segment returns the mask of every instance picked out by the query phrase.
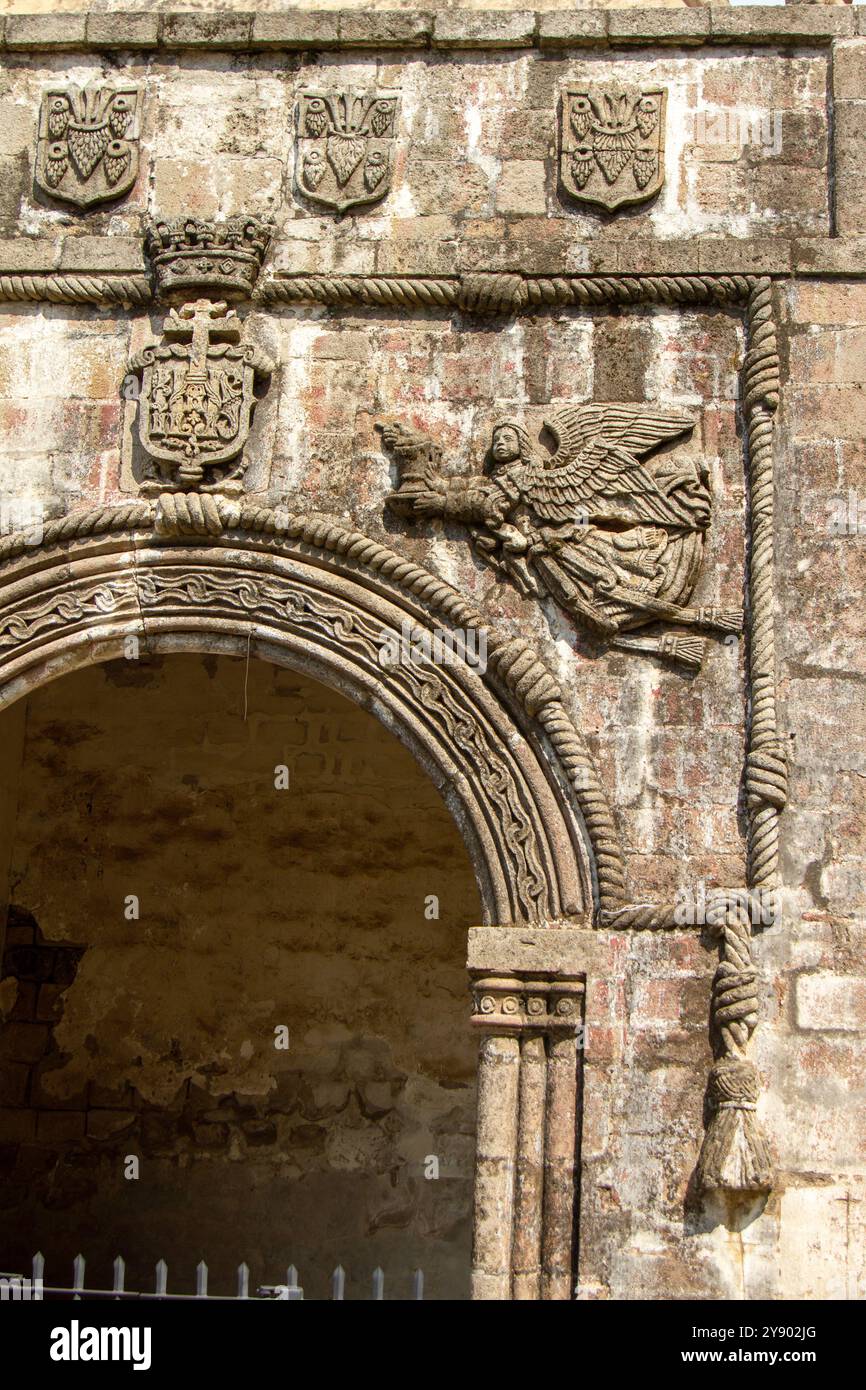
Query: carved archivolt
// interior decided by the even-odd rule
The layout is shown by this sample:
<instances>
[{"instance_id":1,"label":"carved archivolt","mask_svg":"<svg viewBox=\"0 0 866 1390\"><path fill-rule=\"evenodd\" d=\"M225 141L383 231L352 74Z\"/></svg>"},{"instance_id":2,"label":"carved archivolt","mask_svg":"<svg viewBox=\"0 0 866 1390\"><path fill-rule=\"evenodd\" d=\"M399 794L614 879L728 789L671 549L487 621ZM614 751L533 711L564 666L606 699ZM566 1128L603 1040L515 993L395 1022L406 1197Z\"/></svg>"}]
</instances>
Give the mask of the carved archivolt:
<instances>
[{"instance_id":1,"label":"carved archivolt","mask_svg":"<svg viewBox=\"0 0 866 1390\"><path fill-rule=\"evenodd\" d=\"M494 633L452 587L376 542L341 527L192 492L84 513L47 525L37 554L22 535L0 541L0 676L7 701L69 664L106 655L123 631L140 631L151 644L204 630L216 637L254 636L262 654L304 662L325 680L340 677L438 771L441 787L453 786L452 804L475 856L488 920L521 922L581 913L593 895L598 925L613 929L682 928L676 904L628 901L622 855L609 805L583 741L567 715L553 677L526 643ZM746 1050L759 1013L751 946L752 924L765 918L778 881L778 818L787 794L787 764L777 727L773 610L773 438L780 379L770 279L748 276L531 276L480 273L439 277L278 276L261 283L253 297L266 304L311 302L424 309L435 307L490 314L612 303L712 304L745 309L747 344L741 400L748 439L748 749L744 776L748 827L748 883L721 890L724 910L717 917L721 955L711 998L715 1058L708 1091L712 1115L697 1173L702 1187L764 1192L772 1181L766 1149L753 1115L759 1082ZM457 628L486 629L490 664L483 679L469 668L421 674L373 669L368 595L390 608L391 627L401 612L428 626L432 617ZM351 575L364 576L356 592L331 593L306 610L298 594L299 569L318 594L326 572L351 587Z\"/></svg>"},{"instance_id":2,"label":"carved archivolt","mask_svg":"<svg viewBox=\"0 0 866 1390\"><path fill-rule=\"evenodd\" d=\"M622 861L612 819L586 749L561 705L558 686L527 644L494 633L452 587L357 532L272 511L247 508L214 495L172 494L48 523L38 547L22 534L0 543L0 701L9 702L63 669L123 653L123 638L137 634L147 650L170 650L177 642L254 643L257 654L303 668L349 692L403 738L429 770L460 824L475 862L487 921L548 921L566 916L589 920L593 903L623 899ZM406 620L417 628L484 629L489 664L483 674L466 663L382 665L382 635L399 633Z\"/></svg>"}]
</instances>

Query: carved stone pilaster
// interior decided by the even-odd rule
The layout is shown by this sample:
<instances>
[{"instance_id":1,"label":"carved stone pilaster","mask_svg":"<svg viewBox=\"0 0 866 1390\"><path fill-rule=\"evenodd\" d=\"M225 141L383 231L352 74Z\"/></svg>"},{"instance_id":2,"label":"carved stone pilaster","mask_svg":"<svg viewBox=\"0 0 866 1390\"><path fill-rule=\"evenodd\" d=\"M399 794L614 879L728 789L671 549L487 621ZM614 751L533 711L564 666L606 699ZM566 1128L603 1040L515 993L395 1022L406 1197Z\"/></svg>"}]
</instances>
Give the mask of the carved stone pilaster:
<instances>
[{"instance_id":1,"label":"carved stone pilaster","mask_svg":"<svg viewBox=\"0 0 866 1390\"><path fill-rule=\"evenodd\" d=\"M533 974L497 975L473 972L473 1025L481 1034L478 1082L478 1112L472 1296L476 1299L514 1300L567 1299L571 1296L575 1202L575 1158L578 1128L578 1039L582 1018L583 981L575 977L552 979Z\"/></svg>"}]
</instances>

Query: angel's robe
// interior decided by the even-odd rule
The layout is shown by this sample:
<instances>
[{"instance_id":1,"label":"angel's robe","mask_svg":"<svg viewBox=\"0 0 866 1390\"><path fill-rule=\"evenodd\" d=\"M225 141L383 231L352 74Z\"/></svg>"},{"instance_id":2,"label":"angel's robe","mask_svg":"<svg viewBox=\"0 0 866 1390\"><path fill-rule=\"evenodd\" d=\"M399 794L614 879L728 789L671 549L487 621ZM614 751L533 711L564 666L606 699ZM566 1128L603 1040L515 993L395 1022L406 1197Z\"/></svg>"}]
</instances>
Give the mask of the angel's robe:
<instances>
[{"instance_id":1,"label":"angel's robe","mask_svg":"<svg viewBox=\"0 0 866 1390\"><path fill-rule=\"evenodd\" d=\"M658 525L654 519L662 508L642 506L640 497L624 493L596 496L565 521L543 518L526 498L529 469L522 460L500 466L491 474L441 480L443 517L469 524L474 545L488 562L509 575L523 593L548 594L600 632L609 633L647 619L629 603L630 590L635 599L662 596L674 603L687 593L701 559L703 532L709 519L709 491L693 472L679 471L659 480L659 490L668 504L669 525Z\"/></svg>"}]
</instances>

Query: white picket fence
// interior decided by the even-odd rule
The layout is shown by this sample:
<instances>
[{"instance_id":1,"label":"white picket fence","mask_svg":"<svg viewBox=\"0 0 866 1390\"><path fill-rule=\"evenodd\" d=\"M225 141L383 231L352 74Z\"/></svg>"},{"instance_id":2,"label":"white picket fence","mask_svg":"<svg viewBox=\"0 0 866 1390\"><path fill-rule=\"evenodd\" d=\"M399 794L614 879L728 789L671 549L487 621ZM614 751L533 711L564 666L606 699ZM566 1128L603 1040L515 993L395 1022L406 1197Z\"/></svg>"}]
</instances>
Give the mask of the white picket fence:
<instances>
[{"instance_id":1,"label":"white picket fence","mask_svg":"<svg viewBox=\"0 0 866 1390\"><path fill-rule=\"evenodd\" d=\"M0 1274L0 1297L38 1301L46 1295L75 1299L94 1298L161 1301L207 1299L232 1300L255 1298L283 1301L304 1300L304 1294L295 1265L288 1266L286 1284L261 1285L250 1295L248 1266L243 1262L237 1268L237 1293L233 1295L208 1294L208 1265L202 1260L195 1268L195 1293L168 1292L168 1268L165 1260L159 1260L155 1267L155 1283L153 1292L135 1291L126 1289L126 1263L120 1255L113 1262L113 1285L111 1289L89 1288L86 1283L86 1260L80 1253L73 1262L72 1285L50 1285L45 1282L45 1258L40 1252L33 1257L31 1279L9 1274ZM331 1301L345 1301L346 1272L339 1264L331 1276ZM372 1272L370 1300L385 1301L385 1275L380 1266ZM412 1273L410 1301L424 1300L424 1274L420 1268Z\"/></svg>"}]
</instances>

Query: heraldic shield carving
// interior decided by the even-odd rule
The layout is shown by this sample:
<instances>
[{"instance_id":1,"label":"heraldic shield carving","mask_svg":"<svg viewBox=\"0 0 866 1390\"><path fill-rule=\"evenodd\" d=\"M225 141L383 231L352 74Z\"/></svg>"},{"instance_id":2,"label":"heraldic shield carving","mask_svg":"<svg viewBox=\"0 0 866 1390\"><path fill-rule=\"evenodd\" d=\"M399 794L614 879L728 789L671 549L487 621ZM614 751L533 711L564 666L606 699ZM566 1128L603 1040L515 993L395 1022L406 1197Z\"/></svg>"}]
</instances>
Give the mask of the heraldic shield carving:
<instances>
[{"instance_id":1,"label":"heraldic shield carving","mask_svg":"<svg viewBox=\"0 0 866 1390\"><path fill-rule=\"evenodd\" d=\"M399 96L396 92L376 91L366 93L305 91L299 95L298 118L297 182L302 193L312 201L342 213L355 206L369 205L382 199L390 189L393 172L393 151Z\"/></svg>"},{"instance_id":2,"label":"heraldic shield carving","mask_svg":"<svg viewBox=\"0 0 866 1390\"><path fill-rule=\"evenodd\" d=\"M603 404L561 409L543 423L557 445L554 453L534 442L520 423L506 419L496 424L483 470L468 476L450 476L442 469L442 452L433 440L397 424L380 424L384 444L395 456L401 483L387 499L390 509L412 519L436 517L465 525L476 552L528 597L552 598L595 638L618 648L669 657L694 670L701 667L705 644L698 636L671 632L631 639L620 634L655 623L722 632L740 631L743 617L739 610L688 606L700 568L712 511L708 475L704 463L664 454L653 461L641 461L663 443L690 432L694 422L684 413L641 405Z\"/></svg>"},{"instance_id":3,"label":"heraldic shield carving","mask_svg":"<svg viewBox=\"0 0 866 1390\"><path fill-rule=\"evenodd\" d=\"M118 198L133 186L138 173L141 91L137 86L87 87L65 86L50 89L43 94L40 116L35 182L49 196L82 207Z\"/></svg>"},{"instance_id":4,"label":"heraldic shield carving","mask_svg":"<svg viewBox=\"0 0 866 1390\"><path fill-rule=\"evenodd\" d=\"M238 314L224 303L201 299L171 311L163 324L167 343L150 345L130 360L130 372L140 377L138 429L140 444L157 467L141 486L144 493L184 490L216 490L231 494L241 492L243 467L239 457L248 436L255 402L255 381L271 376L275 365L253 344L243 342Z\"/></svg>"},{"instance_id":5,"label":"heraldic shield carving","mask_svg":"<svg viewBox=\"0 0 866 1390\"><path fill-rule=\"evenodd\" d=\"M632 91L586 87L568 87L562 93L560 174L563 185L572 198L611 210L648 199L658 192L664 182L664 158L666 91L660 88Z\"/></svg>"}]
</instances>

